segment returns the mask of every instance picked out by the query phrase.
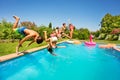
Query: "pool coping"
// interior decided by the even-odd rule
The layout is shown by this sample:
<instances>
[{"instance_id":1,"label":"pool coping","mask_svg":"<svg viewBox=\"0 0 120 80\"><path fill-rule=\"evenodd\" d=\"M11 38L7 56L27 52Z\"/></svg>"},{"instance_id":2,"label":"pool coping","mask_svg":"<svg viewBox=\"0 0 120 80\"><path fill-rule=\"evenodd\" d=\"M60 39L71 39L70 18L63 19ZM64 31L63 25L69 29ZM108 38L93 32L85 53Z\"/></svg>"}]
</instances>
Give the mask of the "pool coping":
<instances>
[{"instance_id":1,"label":"pool coping","mask_svg":"<svg viewBox=\"0 0 120 80\"><path fill-rule=\"evenodd\" d=\"M0 62L2 62L12 59L22 56L25 56L23 55L28 54L35 51L43 49L47 47L47 45L43 46L35 48L30 49L25 51L26 52L28 52L24 54L24 53L17 55L19 54L14 53L2 56L0 56ZM56 44L62 43L68 40L63 40L65 41L61 41Z\"/></svg>"},{"instance_id":2,"label":"pool coping","mask_svg":"<svg viewBox=\"0 0 120 80\"><path fill-rule=\"evenodd\" d=\"M23 56L26 54L30 54L31 52L35 52L35 51L43 49L47 47L47 45L39 47L38 47L27 50L24 52L28 52L26 53L20 54L18 55L15 53L10 54L2 56L0 56L0 63L8 60L13 59L18 57ZM58 44L68 41L69 40L64 40L57 43ZM80 40L80 42L83 42L85 40ZM119 51L120 53L120 48L119 50L115 49L113 49Z\"/></svg>"}]
</instances>

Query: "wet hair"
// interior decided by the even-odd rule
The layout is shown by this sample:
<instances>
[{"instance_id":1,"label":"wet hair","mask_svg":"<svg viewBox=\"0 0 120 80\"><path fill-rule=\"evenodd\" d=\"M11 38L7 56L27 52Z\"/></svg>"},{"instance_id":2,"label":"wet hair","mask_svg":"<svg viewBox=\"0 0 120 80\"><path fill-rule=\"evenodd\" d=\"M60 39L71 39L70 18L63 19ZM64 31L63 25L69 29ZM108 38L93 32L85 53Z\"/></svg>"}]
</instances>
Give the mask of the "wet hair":
<instances>
[{"instance_id":1,"label":"wet hair","mask_svg":"<svg viewBox=\"0 0 120 80\"><path fill-rule=\"evenodd\" d=\"M43 42L43 38L41 37L39 37L36 39L36 43L39 44Z\"/></svg>"},{"instance_id":2,"label":"wet hair","mask_svg":"<svg viewBox=\"0 0 120 80\"><path fill-rule=\"evenodd\" d=\"M52 54L53 52L52 48L47 48L50 53Z\"/></svg>"},{"instance_id":3,"label":"wet hair","mask_svg":"<svg viewBox=\"0 0 120 80\"><path fill-rule=\"evenodd\" d=\"M56 56L56 55L53 50L52 48L48 47L47 49L49 52L51 54L55 56Z\"/></svg>"}]
</instances>

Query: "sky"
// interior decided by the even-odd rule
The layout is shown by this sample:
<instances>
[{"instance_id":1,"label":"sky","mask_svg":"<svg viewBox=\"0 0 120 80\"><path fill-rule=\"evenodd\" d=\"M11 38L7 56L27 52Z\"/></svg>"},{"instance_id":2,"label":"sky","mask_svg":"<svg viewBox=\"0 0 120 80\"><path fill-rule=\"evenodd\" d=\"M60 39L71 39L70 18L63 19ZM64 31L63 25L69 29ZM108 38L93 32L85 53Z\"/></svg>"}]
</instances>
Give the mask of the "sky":
<instances>
[{"instance_id":1,"label":"sky","mask_svg":"<svg viewBox=\"0 0 120 80\"><path fill-rule=\"evenodd\" d=\"M105 15L105 14L109 13L114 16L116 15L120 15L120 0L0 0L0 21L2 21L2 19L6 19L9 22L15 23L13 22L15 21L12 16L15 15L19 16L20 18L20 22L27 21L35 22L37 25L38 26L43 25L48 26L51 21L53 27L61 27L63 22L64 23L68 24L71 23L79 29L80 28L87 28L91 31L95 31L100 29L100 27L99 25L102 19Z\"/></svg>"}]
</instances>

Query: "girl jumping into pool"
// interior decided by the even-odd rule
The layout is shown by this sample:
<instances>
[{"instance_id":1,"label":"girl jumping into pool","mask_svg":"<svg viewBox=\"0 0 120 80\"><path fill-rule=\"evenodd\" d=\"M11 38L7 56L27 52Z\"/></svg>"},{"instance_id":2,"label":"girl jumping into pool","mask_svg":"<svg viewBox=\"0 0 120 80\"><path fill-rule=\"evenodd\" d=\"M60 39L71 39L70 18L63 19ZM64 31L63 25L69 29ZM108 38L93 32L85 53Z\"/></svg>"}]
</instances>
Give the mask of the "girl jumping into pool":
<instances>
[{"instance_id":1,"label":"girl jumping into pool","mask_svg":"<svg viewBox=\"0 0 120 80\"><path fill-rule=\"evenodd\" d=\"M13 16L13 17L15 20L15 22L12 29L14 29L12 30L22 35L23 36L25 37L21 40L19 42L18 46L16 48L16 53L19 54L19 52L20 54L19 49L25 41L31 38L33 38L33 39L28 45L28 46L32 44L33 42L37 42L35 43L39 44L43 42L43 38L41 37L40 37L39 33L36 32L36 31L28 29L25 27L18 27L18 25L20 18L16 16Z\"/></svg>"}]
</instances>

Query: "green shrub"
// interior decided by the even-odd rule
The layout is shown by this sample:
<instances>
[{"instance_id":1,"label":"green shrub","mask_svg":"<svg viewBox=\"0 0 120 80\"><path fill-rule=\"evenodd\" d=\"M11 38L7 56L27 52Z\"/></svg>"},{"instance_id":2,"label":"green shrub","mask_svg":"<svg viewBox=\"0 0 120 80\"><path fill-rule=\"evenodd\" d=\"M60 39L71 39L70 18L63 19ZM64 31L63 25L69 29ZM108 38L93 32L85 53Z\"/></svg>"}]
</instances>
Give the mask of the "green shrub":
<instances>
[{"instance_id":1,"label":"green shrub","mask_svg":"<svg viewBox=\"0 0 120 80\"><path fill-rule=\"evenodd\" d=\"M98 38L98 39L102 40L105 39L106 35L107 34L101 33Z\"/></svg>"},{"instance_id":2,"label":"green shrub","mask_svg":"<svg viewBox=\"0 0 120 80\"><path fill-rule=\"evenodd\" d=\"M112 40L118 40L118 36L116 35L114 35Z\"/></svg>"},{"instance_id":3,"label":"green shrub","mask_svg":"<svg viewBox=\"0 0 120 80\"><path fill-rule=\"evenodd\" d=\"M108 34L108 36L107 34L105 40L112 40L113 36L112 34Z\"/></svg>"}]
</instances>

